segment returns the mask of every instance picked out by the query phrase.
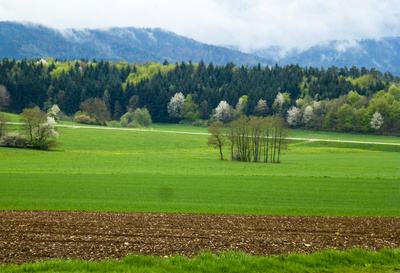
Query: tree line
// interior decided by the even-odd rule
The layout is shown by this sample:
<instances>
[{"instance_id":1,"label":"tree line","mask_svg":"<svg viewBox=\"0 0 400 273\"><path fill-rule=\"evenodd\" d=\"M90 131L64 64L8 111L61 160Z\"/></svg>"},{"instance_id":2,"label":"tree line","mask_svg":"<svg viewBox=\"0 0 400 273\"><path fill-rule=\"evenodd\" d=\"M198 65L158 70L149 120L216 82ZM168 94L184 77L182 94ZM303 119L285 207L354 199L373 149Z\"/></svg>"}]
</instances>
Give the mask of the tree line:
<instances>
[{"instance_id":1,"label":"tree line","mask_svg":"<svg viewBox=\"0 0 400 273\"><path fill-rule=\"evenodd\" d=\"M400 82L398 78L389 73L382 73L374 69L351 67L338 68L333 66L327 69L309 67L303 68L297 65L255 67L235 66L232 62L222 66L206 65L202 60L197 64L184 62L172 64L164 63L135 63L98 61L94 60L64 61L51 59L43 60L17 60L4 59L0 64L0 84L6 88L9 99L5 111L20 113L26 108L38 107L47 112L55 103L64 114L61 118L80 116L76 121L104 123L115 119L114 125L130 124L135 127L137 122L129 121L136 108L147 117L139 120L148 120L149 116L153 122L185 123L189 124L208 125L217 119L227 123L240 117L240 115L265 117L270 115L283 117L294 127L300 127L323 130L346 131L389 134L400 134L397 115L397 90L390 90L393 82ZM83 105L95 100L106 107L101 118L82 109L91 109ZM376 122L380 120L380 114L384 122L374 128L370 126L374 114ZM361 98L355 103L348 99L350 94L358 94ZM363 121L361 130L359 120Z\"/></svg>"}]
</instances>

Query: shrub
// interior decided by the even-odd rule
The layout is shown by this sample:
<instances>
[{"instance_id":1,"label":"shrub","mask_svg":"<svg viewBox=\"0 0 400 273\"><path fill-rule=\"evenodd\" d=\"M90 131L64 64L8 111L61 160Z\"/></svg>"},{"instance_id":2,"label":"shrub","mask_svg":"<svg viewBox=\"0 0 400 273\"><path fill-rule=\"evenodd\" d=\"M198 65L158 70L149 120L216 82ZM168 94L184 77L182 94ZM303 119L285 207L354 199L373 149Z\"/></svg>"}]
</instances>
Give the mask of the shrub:
<instances>
[{"instance_id":1,"label":"shrub","mask_svg":"<svg viewBox=\"0 0 400 273\"><path fill-rule=\"evenodd\" d=\"M133 121L129 123L127 127L133 128L137 128L142 127L136 120L133 120Z\"/></svg>"},{"instance_id":2,"label":"shrub","mask_svg":"<svg viewBox=\"0 0 400 273\"><path fill-rule=\"evenodd\" d=\"M120 120L120 123L121 127L128 127L129 121L128 123L128 119L124 116L122 116Z\"/></svg>"},{"instance_id":3,"label":"shrub","mask_svg":"<svg viewBox=\"0 0 400 273\"><path fill-rule=\"evenodd\" d=\"M107 124L111 127L121 127L119 122L117 121L113 121L115 120L111 121Z\"/></svg>"},{"instance_id":4,"label":"shrub","mask_svg":"<svg viewBox=\"0 0 400 273\"><path fill-rule=\"evenodd\" d=\"M3 135L0 139L0 146L4 147L23 148L27 148L28 138L27 136L16 133L10 133Z\"/></svg>"},{"instance_id":5,"label":"shrub","mask_svg":"<svg viewBox=\"0 0 400 273\"><path fill-rule=\"evenodd\" d=\"M149 112L146 108L139 108L132 112L128 112L123 115L120 119L121 128L122 127L130 127L134 128L141 127L148 127L152 125L152 121Z\"/></svg>"},{"instance_id":6,"label":"shrub","mask_svg":"<svg viewBox=\"0 0 400 273\"><path fill-rule=\"evenodd\" d=\"M97 124L96 119L92 118L91 118L88 116L82 114L82 115L75 116L74 121L79 123L86 124L96 125Z\"/></svg>"}]
</instances>

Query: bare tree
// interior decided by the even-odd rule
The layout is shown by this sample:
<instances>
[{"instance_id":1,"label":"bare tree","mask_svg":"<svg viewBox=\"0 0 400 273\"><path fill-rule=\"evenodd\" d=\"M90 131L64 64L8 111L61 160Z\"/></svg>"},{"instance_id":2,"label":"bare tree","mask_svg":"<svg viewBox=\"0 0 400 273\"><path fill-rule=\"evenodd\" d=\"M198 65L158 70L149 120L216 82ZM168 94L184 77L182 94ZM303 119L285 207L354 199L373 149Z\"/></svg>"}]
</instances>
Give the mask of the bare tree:
<instances>
[{"instance_id":1,"label":"bare tree","mask_svg":"<svg viewBox=\"0 0 400 273\"><path fill-rule=\"evenodd\" d=\"M0 110L9 105L10 101L10 95L5 85L0 85Z\"/></svg>"},{"instance_id":2,"label":"bare tree","mask_svg":"<svg viewBox=\"0 0 400 273\"><path fill-rule=\"evenodd\" d=\"M220 160L223 160L223 153L222 148L227 142L227 138L224 131L224 125L221 121L217 121L213 123L212 123L208 129L208 132L212 135L209 137L207 142L209 146L213 146L215 148L219 148L220 156Z\"/></svg>"},{"instance_id":3,"label":"bare tree","mask_svg":"<svg viewBox=\"0 0 400 273\"><path fill-rule=\"evenodd\" d=\"M10 117L6 115L5 114L0 112L0 138L5 135L8 131L7 123L10 121Z\"/></svg>"},{"instance_id":4,"label":"bare tree","mask_svg":"<svg viewBox=\"0 0 400 273\"><path fill-rule=\"evenodd\" d=\"M259 162L261 161L275 163L280 163L281 152L285 147L288 130L288 125L282 117L269 117L265 118L261 117L252 117L241 116L243 117L229 123L225 132L217 131L209 139L217 148L219 143L216 136L225 133L226 137L230 140L231 159L234 160L249 162L250 161ZM209 128L209 132L216 131L215 124ZM222 128L223 123L219 121L219 128ZM221 157L222 159L222 151L220 148Z\"/></svg>"},{"instance_id":5,"label":"bare tree","mask_svg":"<svg viewBox=\"0 0 400 273\"><path fill-rule=\"evenodd\" d=\"M277 161L275 162L280 163L280 156L281 152L285 147L286 149L286 141L288 134L288 126L284 119L279 117L276 117L274 123L275 131L276 133L275 134L277 138Z\"/></svg>"}]
</instances>

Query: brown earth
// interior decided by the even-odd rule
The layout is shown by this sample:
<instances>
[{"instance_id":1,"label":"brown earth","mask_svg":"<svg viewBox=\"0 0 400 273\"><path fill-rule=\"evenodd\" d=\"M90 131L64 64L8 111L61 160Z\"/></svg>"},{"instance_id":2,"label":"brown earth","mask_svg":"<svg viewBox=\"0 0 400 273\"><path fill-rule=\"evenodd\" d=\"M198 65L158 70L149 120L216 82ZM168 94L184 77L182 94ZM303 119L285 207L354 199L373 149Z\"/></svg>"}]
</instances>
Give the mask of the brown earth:
<instances>
[{"instance_id":1,"label":"brown earth","mask_svg":"<svg viewBox=\"0 0 400 273\"><path fill-rule=\"evenodd\" d=\"M0 263L5 264L59 258L77 258L87 260L118 259L130 254L152 254L162 256L177 254L188 256L204 251L231 250L239 250L252 254L271 255L269 254L309 253L325 249L334 249L343 250L357 247L372 250L400 247L400 218L378 217L319 217L240 215L182 214L156 213L71 212L63 211L12 211L2 210L0 214Z\"/></svg>"}]
</instances>

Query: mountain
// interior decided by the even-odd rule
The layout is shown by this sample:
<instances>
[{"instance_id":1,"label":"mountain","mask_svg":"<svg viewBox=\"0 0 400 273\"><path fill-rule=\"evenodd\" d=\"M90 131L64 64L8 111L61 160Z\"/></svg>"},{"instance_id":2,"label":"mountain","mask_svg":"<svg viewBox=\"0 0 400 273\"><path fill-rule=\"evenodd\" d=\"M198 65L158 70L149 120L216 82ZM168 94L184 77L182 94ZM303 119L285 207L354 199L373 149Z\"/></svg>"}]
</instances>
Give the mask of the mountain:
<instances>
[{"instance_id":1,"label":"mountain","mask_svg":"<svg viewBox=\"0 0 400 273\"><path fill-rule=\"evenodd\" d=\"M364 67L368 69L375 68L383 73L390 72L395 75L400 75L400 37L386 37L388 38L375 39L353 40L336 40L325 43L318 44L313 46L307 50L300 52L295 50L287 52L286 55L282 54L284 48L276 47L272 47L262 50L252 52L252 54L265 58L273 60L281 65L298 63L300 66L327 67L335 66L340 67L346 66L349 68L355 66L359 68Z\"/></svg>"},{"instance_id":2,"label":"mountain","mask_svg":"<svg viewBox=\"0 0 400 273\"><path fill-rule=\"evenodd\" d=\"M90 60L94 58L112 61L125 60L129 62L143 62L147 61L162 62L166 59L170 62L192 61L196 62L203 60L207 65L210 61L221 66L233 61L236 65L256 65L260 63L265 66L270 63L264 58L217 46L205 44L176 34L172 32L156 28L135 28L131 27L123 28L97 29L68 29L62 31L31 23L0 22L0 57L20 59L27 58L41 58L78 59L85 58Z\"/></svg>"},{"instance_id":3,"label":"mountain","mask_svg":"<svg viewBox=\"0 0 400 273\"><path fill-rule=\"evenodd\" d=\"M75 29L57 30L33 23L0 22L0 58L13 58L18 59L29 58L56 58L69 60L74 59L101 59L112 61L125 60L129 62L143 62L147 61L162 62L166 59L170 62L192 61L196 62L203 60L207 65L210 61L217 65L225 65L230 62L240 65L246 65L253 66L259 63L264 66L278 63L279 65L296 64L302 66L323 67L327 68L333 65L339 67L364 67L368 69L375 68L382 72L389 72L400 77L400 37L394 37L378 39L350 40L338 40L317 44L302 52L295 50L287 52L281 47L275 46L260 50L254 51L249 54L243 53L233 47L226 47L210 45L158 28L135 28L131 27L102 29Z\"/></svg>"}]
</instances>

